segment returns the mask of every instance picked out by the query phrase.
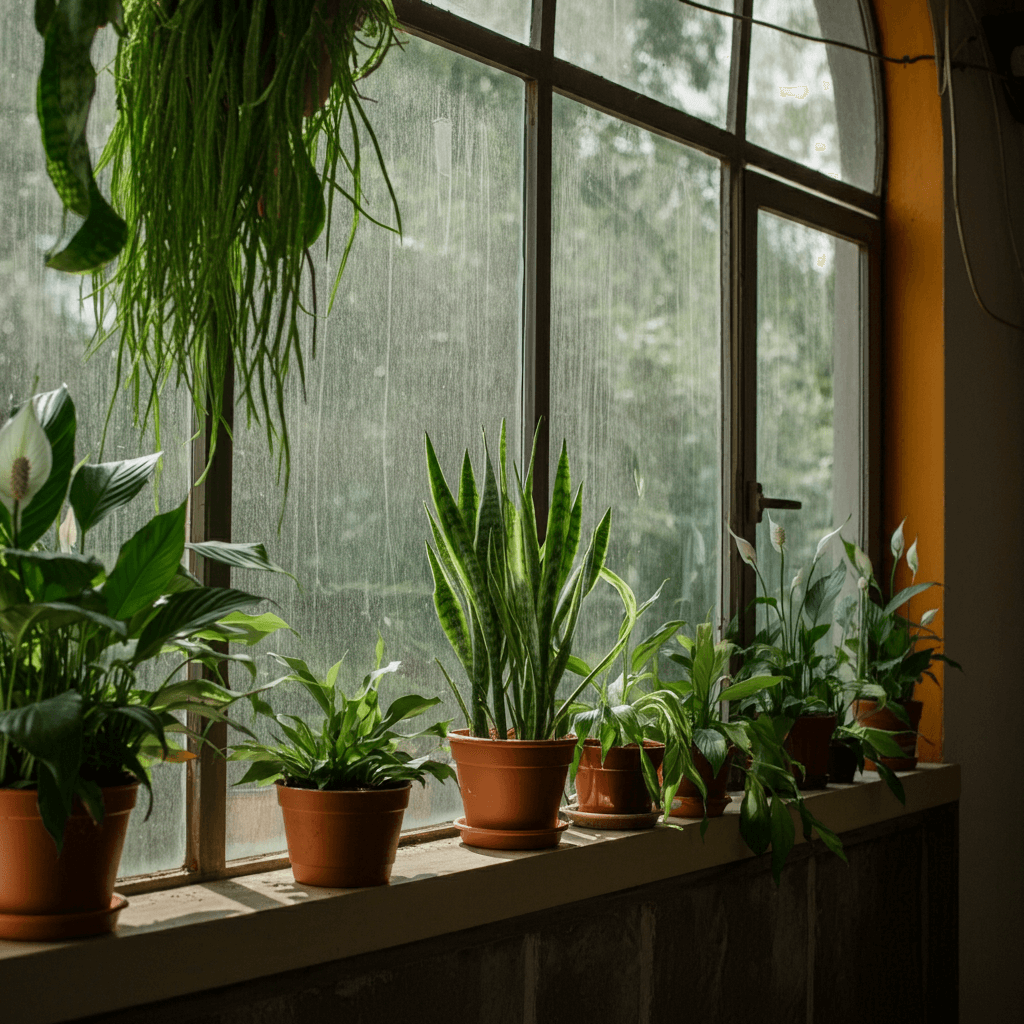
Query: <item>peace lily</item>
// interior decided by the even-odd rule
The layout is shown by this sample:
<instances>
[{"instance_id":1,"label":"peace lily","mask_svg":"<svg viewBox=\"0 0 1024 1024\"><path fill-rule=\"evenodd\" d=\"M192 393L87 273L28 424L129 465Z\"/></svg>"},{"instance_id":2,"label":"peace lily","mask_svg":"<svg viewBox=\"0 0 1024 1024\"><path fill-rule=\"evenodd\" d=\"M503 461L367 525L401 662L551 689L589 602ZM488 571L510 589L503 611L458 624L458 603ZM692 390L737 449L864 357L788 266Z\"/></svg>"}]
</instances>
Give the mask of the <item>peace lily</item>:
<instances>
[{"instance_id":1,"label":"peace lily","mask_svg":"<svg viewBox=\"0 0 1024 1024\"><path fill-rule=\"evenodd\" d=\"M772 547L777 553L781 553L785 543L786 537L784 527L780 524L775 523L771 518L770 514L767 515L770 529L769 537Z\"/></svg>"},{"instance_id":2,"label":"peace lily","mask_svg":"<svg viewBox=\"0 0 1024 1024\"><path fill-rule=\"evenodd\" d=\"M52 467L52 451L47 437L37 418L33 401L27 401L13 418L0 429L0 499L11 515L16 533L19 527L21 512L45 484Z\"/></svg>"},{"instance_id":3,"label":"peace lily","mask_svg":"<svg viewBox=\"0 0 1024 1024\"><path fill-rule=\"evenodd\" d=\"M747 564L756 569L757 565L756 554L756 550L749 542L735 534L726 522L728 531L735 541L737 548L742 560Z\"/></svg>"}]
</instances>

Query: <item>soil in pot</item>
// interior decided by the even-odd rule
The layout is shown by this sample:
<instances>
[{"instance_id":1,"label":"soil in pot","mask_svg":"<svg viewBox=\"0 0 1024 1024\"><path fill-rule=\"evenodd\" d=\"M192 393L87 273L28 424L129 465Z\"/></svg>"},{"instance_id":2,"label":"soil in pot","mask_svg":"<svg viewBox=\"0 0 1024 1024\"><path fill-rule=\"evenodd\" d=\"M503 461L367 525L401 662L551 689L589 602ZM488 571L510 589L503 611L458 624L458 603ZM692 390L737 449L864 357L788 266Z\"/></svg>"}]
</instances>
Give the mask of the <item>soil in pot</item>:
<instances>
[{"instance_id":1,"label":"soil in pot","mask_svg":"<svg viewBox=\"0 0 1024 1024\"><path fill-rule=\"evenodd\" d=\"M114 897L113 891L131 810L135 806L138 783L103 788L105 813L102 825L97 825L77 800L65 827L63 848L59 856L54 841L42 823L35 790L0 789L0 938L27 938L26 926L34 939L61 939L111 931L126 901Z\"/></svg>"},{"instance_id":2,"label":"soil in pot","mask_svg":"<svg viewBox=\"0 0 1024 1024\"><path fill-rule=\"evenodd\" d=\"M909 722L903 722L888 706L878 709L878 701L867 699L858 699L853 702L853 709L856 720L860 725L896 733L894 739L904 752L903 758L880 757L881 763L894 771L911 771L917 768L917 734L923 707L922 702L910 699L893 702L901 706L906 713ZM875 766L871 760L865 760L866 770L874 770Z\"/></svg>"},{"instance_id":3,"label":"soil in pot","mask_svg":"<svg viewBox=\"0 0 1024 1024\"><path fill-rule=\"evenodd\" d=\"M551 847L557 845L560 839L558 811L576 744L575 736L554 740L501 740L468 736L468 730L457 730L447 735L457 772L468 829L517 832L549 830ZM462 839L472 846L472 834L467 831Z\"/></svg>"},{"instance_id":4,"label":"soil in pot","mask_svg":"<svg viewBox=\"0 0 1024 1024\"><path fill-rule=\"evenodd\" d=\"M785 748L793 760L800 763L804 768L794 767L794 776L800 789L811 790L826 788L828 783L828 769L831 740L837 723L837 716L832 714L802 715L795 720L785 741Z\"/></svg>"},{"instance_id":5,"label":"soil in pot","mask_svg":"<svg viewBox=\"0 0 1024 1024\"><path fill-rule=\"evenodd\" d=\"M691 746L691 753L694 764L707 790L707 799L702 798L700 792L694 784L684 777L673 801L669 816L691 818L717 817L722 815L731 798L726 791L735 747L730 747L726 758L717 774L713 774L712 766L696 746Z\"/></svg>"},{"instance_id":6,"label":"soil in pot","mask_svg":"<svg viewBox=\"0 0 1024 1024\"><path fill-rule=\"evenodd\" d=\"M408 805L412 782L406 782L385 788L373 789L329 790L305 789L277 783L278 801L282 810L288 851L295 880L301 884L337 888L350 888L388 884L395 859L405 810Z\"/></svg>"},{"instance_id":7,"label":"soil in pot","mask_svg":"<svg viewBox=\"0 0 1024 1024\"><path fill-rule=\"evenodd\" d=\"M575 781L578 807L581 812L592 814L636 815L651 813L653 802L644 780L639 747L635 743L610 748L603 763L601 759L601 742L596 739L586 739ZM644 749L656 771L664 758L664 745L653 741L644 741Z\"/></svg>"}]
</instances>

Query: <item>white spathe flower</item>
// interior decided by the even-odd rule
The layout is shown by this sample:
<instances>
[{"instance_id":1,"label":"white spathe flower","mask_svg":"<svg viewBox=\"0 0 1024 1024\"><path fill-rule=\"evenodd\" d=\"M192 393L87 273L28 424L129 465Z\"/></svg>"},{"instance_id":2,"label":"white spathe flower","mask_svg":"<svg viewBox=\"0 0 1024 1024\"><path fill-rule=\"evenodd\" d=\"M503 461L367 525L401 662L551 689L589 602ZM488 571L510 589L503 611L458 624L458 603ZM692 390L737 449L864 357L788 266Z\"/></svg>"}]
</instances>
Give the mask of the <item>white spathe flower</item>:
<instances>
[{"instance_id":1,"label":"white spathe flower","mask_svg":"<svg viewBox=\"0 0 1024 1024\"><path fill-rule=\"evenodd\" d=\"M58 541L61 552L66 553L70 553L72 549L77 543L78 535L76 520L73 509L69 504L65 517L58 530Z\"/></svg>"},{"instance_id":2,"label":"white spathe flower","mask_svg":"<svg viewBox=\"0 0 1024 1024\"><path fill-rule=\"evenodd\" d=\"M841 531L850 520L851 516L849 514L843 524L828 533L822 537L817 546L813 560L815 564L824 553L832 539Z\"/></svg>"},{"instance_id":3,"label":"white spathe flower","mask_svg":"<svg viewBox=\"0 0 1024 1024\"><path fill-rule=\"evenodd\" d=\"M890 547L894 559L898 560L903 554L905 543L903 528L907 518L905 517L891 536Z\"/></svg>"},{"instance_id":4,"label":"white spathe flower","mask_svg":"<svg viewBox=\"0 0 1024 1024\"><path fill-rule=\"evenodd\" d=\"M790 592L794 591L803 584L805 577L805 567L801 567L799 571L792 578L790 586Z\"/></svg>"},{"instance_id":5,"label":"white spathe flower","mask_svg":"<svg viewBox=\"0 0 1024 1024\"><path fill-rule=\"evenodd\" d=\"M906 556L906 561L908 566L911 570L915 578L919 568L919 562L917 550L917 537L908 550Z\"/></svg>"},{"instance_id":6,"label":"white spathe flower","mask_svg":"<svg viewBox=\"0 0 1024 1024\"><path fill-rule=\"evenodd\" d=\"M757 564L756 559L756 550L748 541L736 535L726 523L728 531L735 541L737 548L742 560L747 564L755 568Z\"/></svg>"},{"instance_id":7,"label":"white spathe flower","mask_svg":"<svg viewBox=\"0 0 1024 1024\"><path fill-rule=\"evenodd\" d=\"M52 453L50 444L37 418L33 402L27 401L17 414L0 429L0 500L13 516L17 503L19 520L21 512L44 485L52 469Z\"/></svg>"},{"instance_id":8,"label":"white spathe flower","mask_svg":"<svg viewBox=\"0 0 1024 1024\"><path fill-rule=\"evenodd\" d=\"M783 526L774 522L771 518L770 513L767 513L770 541L775 551L781 553L785 543L785 530Z\"/></svg>"},{"instance_id":9,"label":"white spathe flower","mask_svg":"<svg viewBox=\"0 0 1024 1024\"><path fill-rule=\"evenodd\" d=\"M862 592L867 591L869 584L868 580L865 576L861 576L858 580L858 587Z\"/></svg>"},{"instance_id":10,"label":"white spathe flower","mask_svg":"<svg viewBox=\"0 0 1024 1024\"><path fill-rule=\"evenodd\" d=\"M939 609L937 608L927 610L922 616L920 623L923 627L930 625L938 613Z\"/></svg>"}]
</instances>

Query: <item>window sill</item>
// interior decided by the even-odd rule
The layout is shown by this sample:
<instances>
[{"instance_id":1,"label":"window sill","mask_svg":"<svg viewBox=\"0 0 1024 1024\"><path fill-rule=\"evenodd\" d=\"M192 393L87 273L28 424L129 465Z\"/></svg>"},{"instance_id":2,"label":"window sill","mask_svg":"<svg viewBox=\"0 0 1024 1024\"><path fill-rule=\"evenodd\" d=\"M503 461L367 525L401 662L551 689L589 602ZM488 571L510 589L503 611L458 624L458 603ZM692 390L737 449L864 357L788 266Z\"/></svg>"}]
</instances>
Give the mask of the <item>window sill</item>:
<instances>
[{"instance_id":1,"label":"window sill","mask_svg":"<svg viewBox=\"0 0 1024 1024\"><path fill-rule=\"evenodd\" d=\"M711 821L702 843L697 822L630 833L601 832L570 827L556 850L503 853L469 848L453 837L400 848L390 886L353 890L326 890L297 885L287 869L132 896L115 935L66 943L19 943L0 940L0 981L6 1023L43 1024L150 1003L447 934L749 858L738 832L738 803L734 800L724 818ZM838 786L806 796L813 813L839 834L957 801L960 793L960 768L955 765L926 765L902 776L908 802L902 807L873 773L851 786ZM45 978L60 979L60 984L45 984Z\"/></svg>"}]
</instances>

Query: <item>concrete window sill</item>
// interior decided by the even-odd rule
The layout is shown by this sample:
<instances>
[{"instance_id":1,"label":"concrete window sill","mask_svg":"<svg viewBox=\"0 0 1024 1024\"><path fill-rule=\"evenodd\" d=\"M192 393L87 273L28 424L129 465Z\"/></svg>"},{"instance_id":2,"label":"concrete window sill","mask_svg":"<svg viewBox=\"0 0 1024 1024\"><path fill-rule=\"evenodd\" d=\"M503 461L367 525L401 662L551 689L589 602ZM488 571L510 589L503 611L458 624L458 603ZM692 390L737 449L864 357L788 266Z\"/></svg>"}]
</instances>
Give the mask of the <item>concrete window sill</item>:
<instances>
[{"instance_id":1,"label":"concrete window sill","mask_svg":"<svg viewBox=\"0 0 1024 1024\"><path fill-rule=\"evenodd\" d=\"M399 849L390 886L352 890L319 889L297 885L288 869L132 896L114 935L65 943L19 943L0 940L0 988L5 1024L43 1024L146 1004L439 936L745 859L751 856L738 834L738 803L734 800L724 817L710 822L703 843L697 822L630 833L601 832L571 827L553 851L501 852L468 848L455 837ZM928 765L902 776L908 802L903 808L873 773L851 786L837 786L806 796L812 812L839 834L958 801L961 771L957 765Z\"/></svg>"}]
</instances>

